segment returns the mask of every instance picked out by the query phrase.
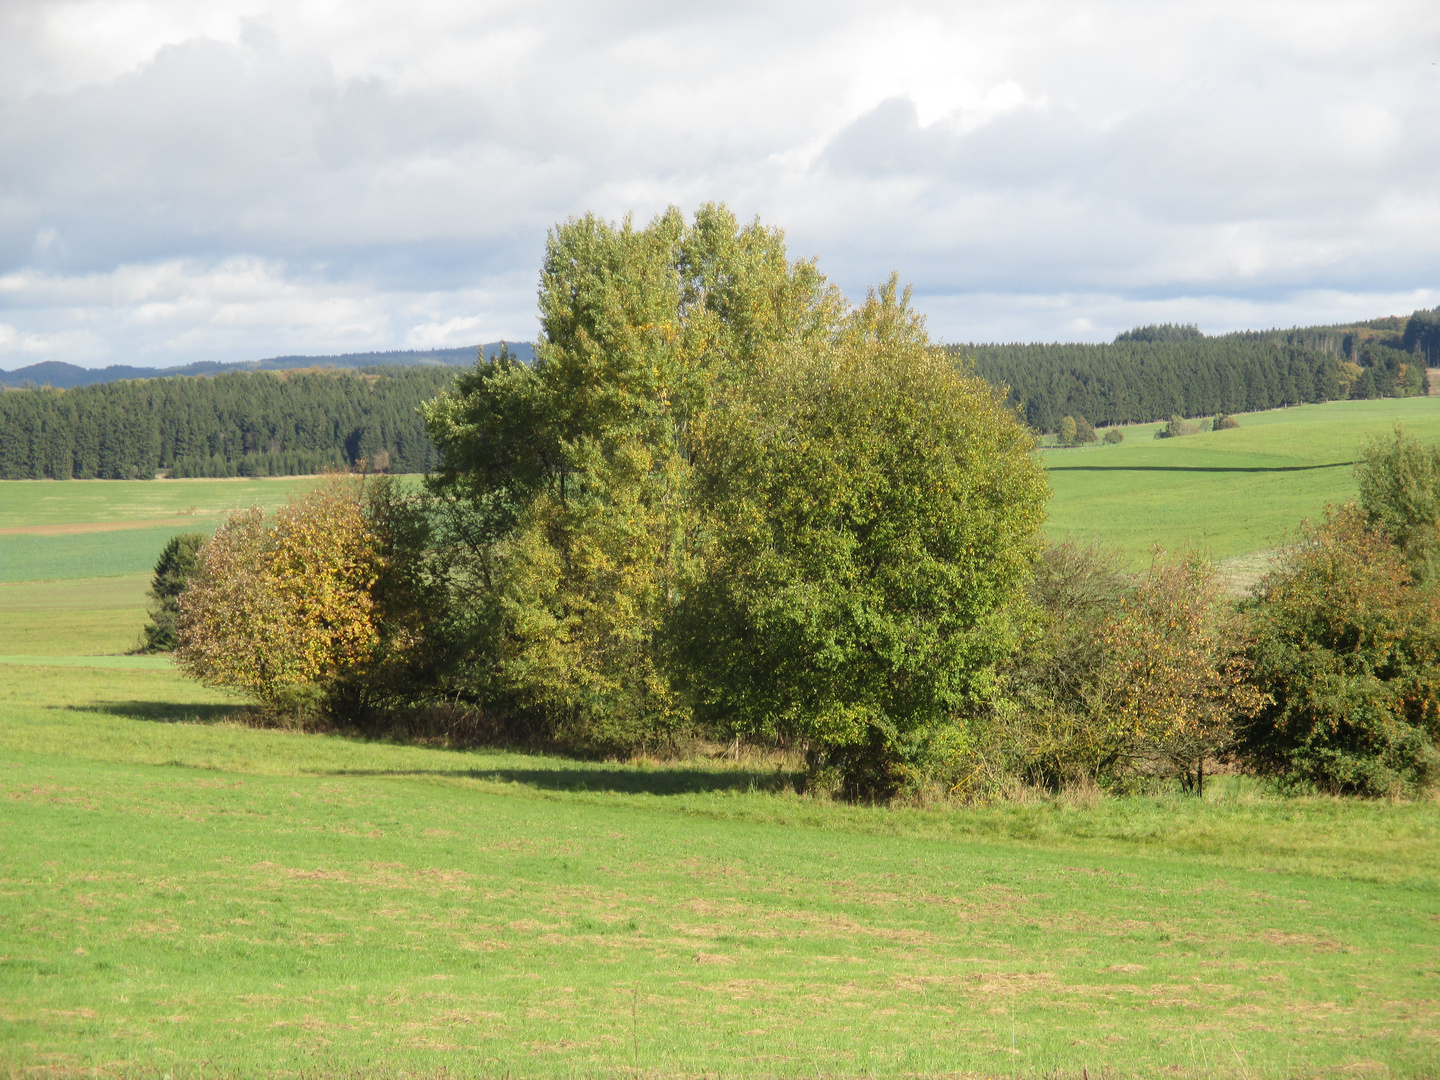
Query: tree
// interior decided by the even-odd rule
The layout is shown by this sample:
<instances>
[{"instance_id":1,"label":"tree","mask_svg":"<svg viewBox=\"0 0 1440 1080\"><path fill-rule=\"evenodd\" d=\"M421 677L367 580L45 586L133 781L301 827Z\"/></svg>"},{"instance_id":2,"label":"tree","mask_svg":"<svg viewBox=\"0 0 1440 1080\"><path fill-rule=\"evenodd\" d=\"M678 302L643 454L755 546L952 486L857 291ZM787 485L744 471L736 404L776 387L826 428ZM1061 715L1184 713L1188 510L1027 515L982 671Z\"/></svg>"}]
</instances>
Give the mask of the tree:
<instances>
[{"instance_id":1,"label":"tree","mask_svg":"<svg viewBox=\"0 0 1440 1080\"><path fill-rule=\"evenodd\" d=\"M1103 442L1110 445L1118 444L1124 441L1124 433L1120 430L1116 428L1112 428L1106 431Z\"/></svg>"},{"instance_id":2,"label":"tree","mask_svg":"<svg viewBox=\"0 0 1440 1080\"><path fill-rule=\"evenodd\" d=\"M169 652L176 647L180 606L178 601L195 569L198 551L208 538L202 533L184 533L171 538L163 549L155 567L151 588L148 594L154 602L149 611L150 621L144 628L144 652Z\"/></svg>"},{"instance_id":3,"label":"tree","mask_svg":"<svg viewBox=\"0 0 1440 1080\"><path fill-rule=\"evenodd\" d=\"M1433 581L1440 566L1440 445L1424 445L1397 427L1392 440L1372 439L1364 450L1356 470L1360 499L1359 504L1369 526L1383 530L1405 555L1417 580Z\"/></svg>"},{"instance_id":4,"label":"tree","mask_svg":"<svg viewBox=\"0 0 1440 1080\"><path fill-rule=\"evenodd\" d=\"M1440 601L1432 589L1415 585L1404 553L1354 505L1329 511L1322 523L1307 526L1258 586L1251 612L1254 636L1251 652L1254 685L1270 697L1267 705L1239 729L1239 748L1253 768L1338 793L1377 795L1435 783L1440 776Z\"/></svg>"},{"instance_id":5,"label":"tree","mask_svg":"<svg viewBox=\"0 0 1440 1080\"><path fill-rule=\"evenodd\" d=\"M724 207L705 206L690 225L673 208L639 230L628 220L616 226L589 216L561 224L549 237L540 290L541 331L533 367L505 358L481 362L426 410L428 430L444 457L431 487L444 506L442 542L461 553L452 577L454 588L476 614L464 693L489 707L524 711L533 728L594 749L622 748L666 737L687 715L664 660L661 630L692 571L698 527L691 492L693 466L708 413L725 389L763 372L778 349L831 333L844 308L812 262L789 262L781 232L755 224L742 228Z\"/></svg>"},{"instance_id":6,"label":"tree","mask_svg":"<svg viewBox=\"0 0 1440 1080\"><path fill-rule=\"evenodd\" d=\"M1071 441L1076 445L1092 443L1098 439L1094 428L1084 416L1078 415L1074 418L1074 434Z\"/></svg>"},{"instance_id":7,"label":"tree","mask_svg":"<svg viewBox=\"0 0 1440 1080\"><path fill-rule=\"evenodd\" d=\"M1070 446L1075 445L1078 428L1077 421L1072 417L1067 415L1061 419L1059 430L1059 440L1062 445Z\"/></svg>"},{"instance_id":8,"label":"tree","mask_svg":"<svg viewBox=\"0 0 1440 1080\"><path fill-rule=\"evenodd\" d=\"M1187 436L1197 433L1199 429L1197 424L1182 418L1177 414L1172 416L1165 426L1156 433L1156 438L1173 438Z\"/></svg>"},{"instance_id":9,"label":"tree","mask_svg":"<svg viewBox=\"0 0 1440 1080\"><path fill-rule=\"evenodd\" d=\"M805 740L818 783L830 776L849 797L885 797L918 783L934 757L958 748L960 712L994 690L994 666L1014 645L1014 616L1036 553L1048 489L1027 429L997 401L989 386L935 350L893 279L849 318L834 341L799 343L750 383L704 428L698 495L709 540L701 575L676 612L674 639L698 712L711 723L741 734Z\"/></svg>"},{"instance_id":10,"label":"tree","mask_svg":"<svg viewBox=\"0 0 1440 1080\"><path fill-rule=\"evenodd\" d=\"M1103 632L1115 685L1110 723L1117 759L1147 754L1167 759L1186 774L1193 763L1193 789L1203 795L1204 760L1229 747L1233 718L1254 716L1265 702L1264 693L1247 681L1251 670L1241 625L1225 608L1212 563L1193 554L1171 559L1158 550L1134 594L1123 602L1121 613L1110 619Z\"/></svg>"},{"instance_id":11,"label":"tree","mask_svg":"<svg viewBox=\"0 0 1440 1080\"><path fill-rule=\"evenodd\" d=\"M186 674L210 685L233 686L249 692L265 707L282 711L303 710L317 702L333 682L368 659L377 640L376 607L371 591L379 574L377 540L365 517L360 483L336 479L285 505L269 520L258 508L234 514L199 551L192 577L179 602L177 664Z\"/></svg>"}]
</instances>

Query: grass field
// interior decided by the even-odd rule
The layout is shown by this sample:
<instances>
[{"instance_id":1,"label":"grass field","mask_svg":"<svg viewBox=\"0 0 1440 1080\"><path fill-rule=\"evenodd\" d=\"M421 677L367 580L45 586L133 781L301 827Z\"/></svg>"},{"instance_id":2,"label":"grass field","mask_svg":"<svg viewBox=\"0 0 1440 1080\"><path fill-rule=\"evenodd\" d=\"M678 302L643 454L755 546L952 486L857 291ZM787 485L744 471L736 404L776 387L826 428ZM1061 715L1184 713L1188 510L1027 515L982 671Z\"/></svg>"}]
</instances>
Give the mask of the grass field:
<instances>
[{"instance_id":1,"label":"grass field","mask_svg":"<svg viewBox=\"0 0 1440 1080\"><path fill-rule=\"evenodd\" d=\"M0 582L102 577L142 573L151 569L164 544L180 531L212 532L229 512L254 505L273 508L318 482L312 477L288 477L260 480L72 481L5 481L0 489Z\"/></svg>"},{"instance_id":2,"label":"grass field","mask_svg":"<svg viewBox=\"0 0 1440 1080\"><path fill-rule=\"evenodd\" d=\"M1311 405L1240 416L1241 428L1164 440L1154 439L1158 424L1124 428L1125 443L1046 451L1044 455L1053 491L1047 533L1103 542L1120 548L1137 564L1156 542L1174 551L1188 544L1208 550L1213 557L1223 559L1277 546L1306 517L1318 517L1328 503L1340 503L1357 497L1352 463L1370 436L1388 436L1397 424L1423 441L1440 441L1440 398L1413 398Z\"/></svg>"},{"instance_id":3,"label":"grass field","mask_svg":"<svg viewBox=\"0 0 1440 1080\"><path fill-rule=\"evenodd\" d=\"M65 545L85 536L138 537L155 527L48 536L62 553L15 570L53 578L0 583L0 1067L17 1076L249 1077L620 1076L1434 1077L1440 1074L1440 805L1281 797L1245 777L1218 777L1202 801L1175 791L1120 799L1079 792L981 807L853 807L801 797L776 761L592 762L256 730L236 724L237 699L184 681L163 657L128 656L144 616L145 573L104 576L65 561ZM200 502L135 490L152 485L0 484L0 518L10 526L148 522ZM1049 456L1051 462L1175 463L1174 445L1139 442ZM1240 430L1268 450L1236 450L1195 435L1204 453L1278 457L1259 417ZM1355 410L1384 432L1394 417Z\"/></svg>"}]
</instances>

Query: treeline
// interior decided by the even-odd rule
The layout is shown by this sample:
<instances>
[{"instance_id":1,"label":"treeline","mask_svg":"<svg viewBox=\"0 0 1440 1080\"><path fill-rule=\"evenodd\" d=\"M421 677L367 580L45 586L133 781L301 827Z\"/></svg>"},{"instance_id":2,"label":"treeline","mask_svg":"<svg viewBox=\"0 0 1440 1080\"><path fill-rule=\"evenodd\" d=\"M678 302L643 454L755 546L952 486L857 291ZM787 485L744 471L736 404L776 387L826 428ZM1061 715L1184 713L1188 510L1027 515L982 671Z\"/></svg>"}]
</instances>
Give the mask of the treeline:
<instances>
[{"instance_id":1,"label":"treeline","mask_svg":"<svg viewBox=\"0 0 1440 1080\"><path fill-rule=\"evenodd\" d=\"M224 477L310 474L332 467L365 465L378 471L427 472L437 465L437 455L417 409L453 382L454 369L410 368L364 372L336 371L231 373L213 377L176 377L123 381L62 391L46 388L0 392L0 479L150 479L163 471L174 477Z\"/></svg>"},{"instance_id":2,"label":"treeline","mask_svg":"<svg viewBox=\"0 0 1440 1080\"><path fill-rule=\"evenodd\" d=\"M1425 394L1427 362L1440 363L1440 314L1440 310L1350 327L1317 327L1300 330L1252 332L1207 337L1192 326L1147 326L1121 334L1113 344L971 345L951 348L974 361L976 373L994 384L1007 386L1011 401L1022 408L1028 423L1041 432L1057 432L1064 417L1083 417L1097 426L1151 422L1177 415L1189 417L1256 411L1304 403Z\"/></svg>"}]
</instances>

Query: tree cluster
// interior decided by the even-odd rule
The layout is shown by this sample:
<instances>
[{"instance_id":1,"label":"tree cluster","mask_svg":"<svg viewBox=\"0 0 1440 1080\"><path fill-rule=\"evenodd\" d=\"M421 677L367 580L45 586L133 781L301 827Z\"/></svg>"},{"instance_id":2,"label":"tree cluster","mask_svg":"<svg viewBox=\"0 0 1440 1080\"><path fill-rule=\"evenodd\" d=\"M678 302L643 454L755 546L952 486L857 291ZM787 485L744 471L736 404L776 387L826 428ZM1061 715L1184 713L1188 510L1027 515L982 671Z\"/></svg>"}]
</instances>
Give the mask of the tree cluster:
<instances>
[{"instance_id":1,"label":"tree cluster","mask_svg":"<svg viewBox=\"0 0 1440 1080\"><path fill-rule=\"evenodd\" d=\"M781 233L705 206L690 224L673 210L643 228L585 217L560 225L549 239L540 292L542 332L533 365L503 355L480 362L425 408L429 432L442 458L422 495L358 496L296 505L271 522L254 513L236 518L201 553L196 577L181 603L180 660L197 677L244 687L271 703L307 687L334 708L379 710L424 707L480 711L512 735L602 753L664 743L686 733L789 741L809 748L815 780L859 796L886 796L914 781L927 757L951 742L960 713L987 695L1014 636L1048 491L1030 433L983 382L933 346L894 280L851 307L809 261L790 262ZM328 616L317 591L343 579L359 598Z\"/></svg>"},{"instance_id":2,"label":"tree cluster","mask_svg":"<svg viewBox=\"0 0 1440 1080\"><path fill-rule=\"evenodd\" d=\"M1039 539L1048 490L1031 430L986 382L930 340L895 279L850 305L808 261L790 262L781 233L707 205L689 223L673 209L644 227L573 218L550 234L540 285L541 334L533 364L504 353L481 360L423 408L439 463L421 490L388 479L334 480L273 514L240 513L197 552L175 618L179 665L200 680L246 689L272 717L322 717L379 732L397 722L603 755L655 748L692 736L803 749L812 788L860 800L931 791L984 798L1017 783L1129 785L1171 776L1202 792L1208 763L1227 759L1320 789L1371 794L1434 780L1440 669L1435 603L1440 530L1440 452L1400 438L1371 446L1361 467L1361 503L1304 532L1242 611L1223 593L1213 565L1192 553L1156 555L1146 574L1129 576L1104 552Z\"/></svg>"},{"instance_id":3,"label":"tree cluster","mask_svg":"<svg viewBox=\"0 0 1440 1080\"><path fill-rule=\"evenodd\" d=\"M164 470L174 477L290 475L316 473L330 467L360 465L400 472L423 472L435 467L436 453L417 408L453 381L454 369L398 368L368 373L337 371L232 373L213 377L178 377L123 381L59 391L48 388L0 392L0 479L149 478Z\"/></svg>"}]
</instances>

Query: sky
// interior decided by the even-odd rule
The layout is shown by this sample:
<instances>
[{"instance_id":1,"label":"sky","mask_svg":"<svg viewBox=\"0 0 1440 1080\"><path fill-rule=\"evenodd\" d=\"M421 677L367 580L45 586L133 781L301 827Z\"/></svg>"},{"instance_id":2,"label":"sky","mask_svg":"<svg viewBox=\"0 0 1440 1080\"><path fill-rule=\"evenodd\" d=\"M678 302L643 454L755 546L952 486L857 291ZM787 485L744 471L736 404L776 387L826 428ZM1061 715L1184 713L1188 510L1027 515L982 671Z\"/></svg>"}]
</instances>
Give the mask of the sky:
<instances>
[{"instance_id":1,"label":"sky","mask_svg":"<svg viewBox=\"0 0 1440 1080\"><path fill-rule=\"evenodd\" d=\"M1194 322L1207 332L1371 318L1440 305L1440 5L1431 0L1265 2L1018 0L937 3L405 0L5 0L0 5L0 369L46 360L153 365L533 339L537 330L535 290L548 229L583 212L643 222L672 204L688 212L710 200L785 230L792 257L811 257L853 299L897 271L940 341L1102 341L1140 323Z\"/></svg>"}]
</instances>

